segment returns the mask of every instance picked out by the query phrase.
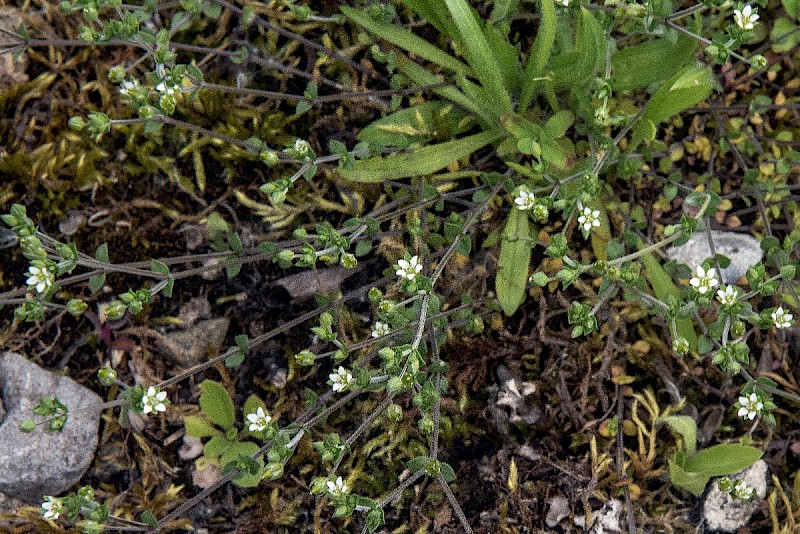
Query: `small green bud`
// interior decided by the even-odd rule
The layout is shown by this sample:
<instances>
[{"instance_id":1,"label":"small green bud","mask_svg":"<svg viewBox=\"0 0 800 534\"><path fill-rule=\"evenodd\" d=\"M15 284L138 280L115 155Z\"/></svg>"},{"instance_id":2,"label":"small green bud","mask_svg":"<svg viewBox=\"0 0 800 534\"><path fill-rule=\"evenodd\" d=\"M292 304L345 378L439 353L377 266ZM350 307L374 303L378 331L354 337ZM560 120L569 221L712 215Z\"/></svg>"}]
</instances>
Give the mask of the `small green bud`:
<instances>
[{"instance_id":1,"label":"small green bud","mask_svg":"<svg viewBox=\"0 0 800 534\"><path fill-rule=\"evenodd\" d=\"M159 106L163 112L167 115L171 115L174 113L176 106L176 102L175 95L171 94L165 94L160 97L159 102Z\"/></svg>"},{"instance_id":2,"label":"small green bud","mask_svg":"<svg viewBox=\"0 0 800 534\"><path fill-rule=\"evenodd\" d=\"M279 162L279 157L276 151L269 149L264 149L259 154L259 158L261 162L269 166L271 166Z\"/></svg>"},{"instance_id":3,"label":"small green bud","mask_svg":"<svg viewBox=\"0 0 800 534\"><path fill-rule=\"evenodd\" d=\"M731 325L731 334L734 338L738 338L745 334L746 329L746 325L743 321L739 320L734 320Z\"/></svg>"},{"instance_id":4,"label":"small green bud","mask_svg":"<svg viewBox=\"0 0 800 534\"><path fill-rule=\"evenodd\" d=\"M297 364L304 367L313 365L315 361L315 355L310 350L306 349L295 355L295 360Z\"/></svg>"},{"instance_id":5,"label":"small green bud","mask_svg":"<svg viewBox=\"0 0 800 534\"><path fill-rule=\"evenodd\" d=\"M543 287L548 283L550 279L544 272L538 271L529 277L529 282L539 287Z\"/></svg>"},{"instance_id":6,"label":"small green bud","mask_svg":"<svg viewBox=\"0 0 800 534\"><path fill-rule=\"evenodd\" d=\"M36 424L32 419L24 419L20 422L18 427L21 432L28 433L32 433L34 430L35 432Z\"/></svg>"},{"instance_id":7,"label":"small green bud","mask_svg":"<svg viewBox=\"0 0 800 534\"><path fill-rule=\"evenodd\" d=\"M674 340L672 348L675 353L682 356L687 354L690 348L688 340L684 337L680 336L682 337L678 337Z\"/></svg>"},{"instance_id":8,"label":"small green bud","mask_svg":"<svg viewBox=\"0 0 800 534\"><path fill-rule=\"evenodd\" d=\"M126 73L125 68L121 65L117 65L108 70L108 76L109 80L113 83L121 83L125 78Z\"/></svg>"},{"instance_id":9,"label":"small green bud","mask_svg":"<svg viewBox=\"0 0 800 534\"><path fill-rule=\"evenodd\" d=\"M127 310L126 305L122 301L118 300L112 300L106 308L106 317L110 320L114 320L121 319L124 315Z\"/></svg>"},{"instance_id":10,"label":"small green bud","mask_svg":"<svg viewBox=\"0 0 800 534\"><path fill-rule=\"evenodd\" d=\"M99 112L90 112L88 115L88 129L90 133L96 136L99 136L111 130L111 120L105 113Z\"/></svg>"},{"instance_id":11,"label":"small green bud","mask_svg":"<svg viewBox=\"0 0 800 534\"><path fill-rule=\"evenodd\" d=\"M719 489L724 492L728 492L732 489L733 485L732 480L728 476L718 479L718 485Z\"/></svg>"},{"instance_id":12,"label":"small green bud","mask_svg":"<svg viewBox=\"0 0 800 534\"><path fill-rule=\"evenodd\" d=\"M376 303L380 302L383 297L383 292L379 289L375 287L371 287L368 293L368 297L371 303Z\"/></svg>"},{"instance_id":13,"label":"small green bud","mask_svg":"<svg viewBox=\"0 0 800 534\"><path fill-rule=\"evenodd\" d=\"M280 478L283 474L284 471L283 464L279 463L270 463L265 466L262 478L266 480L274 480Z\"/></svg>"},{"instance_id":14,"label":"small green bud","mask_svg":"<svg viewBox=\"0 0 800 534\"><path fill-rule=\"evenodd\" d=\"M354 254L350 253L345 253L341 255L340 263L344 268L350 269L355 268L358 262Z\"/></svg>"},{"instance_id":15,"label":"small green bud","mask_svg":"<svg viewBox=\"0 0 800 534\"><path fill-rule=\"evenodd\" d=\"M98 20L98 13L97 8L93 5L89 5L84 7L82 11L84 19L88 22L92 22Z\"/></svg>"},{"instance_id":16,"label":"small green bud","mask_svg":"<svg viewBox=\"0 0 800 534\"><path fill-rule=\"evenodd\" d=\"M392 300L387 299L381 300L378 304L378 312L381 314L387 314L392 312L397 304Z\"/></svg>"},{"instance_id":17,"label":"small green bud","mask_svg":"<svg viewBox=\"0 0 800 534\"><path fill-rule=\"evenodd\" d=\"M536 222L543 223L547 221L549 217L549 209L544 204L536 203L531 210L531 215Z\"/></svg>"},{"instance_id":18,"label":"small green bud","mask_svg":"<svg viewBox=\"0 0 800 534\"><path fill-rule=\"evenodd\" d=\"M68 126L72 129L78 131L82 131L85 127L85 122L82 117L75 116L70 118L68 122Z\"/></svg>"},{"instance_id":19,"label":"small green bud","mask_svg":"<svg viewBox=\"0 0 800 534\"><path fill-rule=\"evenodd\" d=\"M80 299L72 299L68 301L66 306L68 311L72 316L77 317L81 315L87 308L87 304Z\"/></svg>"},{"instance_id":20,"label":"small green bud","mask_svg":"<svg viewBox=\"0 0 800 534\"><path fill-rule=\"evenodd\" d=\"M403 411L401 406L392 402L386 409L386 413L387 417L396 422L400 422L403 417Z\"/></svg>"},{"instance_id":21,"label":"small green bud","mask_svg":"<svg viewBox=\"0 0 800 534\"><path fill-rule=\"evenodd\" d=\"M144 120L153 120L157 114L157 110L153 106L147 105L139 107L138 112L139 117Z\"/></svg>"},{"instance_id":22,"label":"small green bud","mask_svg":"<svg viewBox=\"0 0 800 534\"><path fill-rule=\"evenodd\" d=\"M108 387L112 385L116 382L117 378L117 372L109 367L105 366L98 371L98 378L101 384Z\"/></svg>"},{"instance_id":23,"label":"small green bud","mask_svg":"<svg viewBox=\"0 0 800 534\"><path fill-rule=\"evenodd\" d=\"M291 262L295 257L295 252L289 249L286 249L279 252L278 256L279 260L286 262Z\"/></svg>"},{"instance_id":24,"label":"small green bud","mask_svg":"<svg viewBox=\"0 0 800 534\"><path fill-rule=\"evenodd\" d=\"M769 65L769 63L766 57L760 54L755 54L750 59L750 64L753 69L757 72L763 71L767 69Z\"/></svg>"},{"instance_id":25,"label":"small green bud","mask_svg":"<svg viewBox=\"0 0 800 534\"><path fill-rule=\"evenodd\" d=\"M420 431L424 434L429 435L433 433L434 427L434 422L431 416L426 412L420 419L418 423L418 427Z\"/></svg>"},{"instance_id":26,"label":"small green bud","mask_svg":"<svg viewBox=\"0 0 800 534\"><path fill-rule=\"evenodd\" d=\"M94 489L90 486L83 486L77 491L77 495L87 500L93 500L95 494Z\"/></svg>"}]
</instances>

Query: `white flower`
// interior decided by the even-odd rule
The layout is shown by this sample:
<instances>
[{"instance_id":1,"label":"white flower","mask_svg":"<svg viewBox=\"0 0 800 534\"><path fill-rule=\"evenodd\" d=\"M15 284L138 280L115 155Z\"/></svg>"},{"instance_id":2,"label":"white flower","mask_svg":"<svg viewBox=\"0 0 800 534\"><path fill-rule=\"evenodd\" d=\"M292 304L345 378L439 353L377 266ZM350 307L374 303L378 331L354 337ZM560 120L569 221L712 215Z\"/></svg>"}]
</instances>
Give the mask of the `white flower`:
<instances>
[{"instance_id":1,"label":"white flower","mask_svg":"<svg viewBox=\"0 0 800 534\"><path fill-rule=\"evenodd\" d=\"M702 295L706 293L719 285L719 281L716 277L716 272L715 268L710 268L706 271L702 266L698 265L696 269L696 275L690 279L690 285L692 286Z\"/></svg>"},{"instance_id":2,"label":"white flower","mask_svg":"<svg viewBox=\"0 0 800 534\"><path fill-rule=\"evenodd\" d=\"M175 89L172 84L168 85L165 81L160 82L155 88L156 90L164 95L171 95L175 93Z\"/></svg>"},{"instance_id":3,"label":"white flower","mask_svg":"<svg viewBox=\"0 0 800 534\"><path fill-rule=\"evenodd\" d=\"M58 519L63 510L64 507L61 499L55 498L51 496L45 496L46 501L42 503L41 507L43 511L44 509L43 516L44 518L54 520Z\"/></svg>"},{"instance_id":4,"label":"white flower","mask_svg":"<svg viewBox=\"0 0 800 534\"><path fill-rule=\"evenodd\" d=\"M55 279L55 274L48 269L46 265L42 264L41 266L37 266L33 265L29 267L27 274L29 277L26 282L30 289L35 289L37 293L41 294L50 289Z\"/></svg>"},{"instance_id":5,"label":"white flower","mask_svg":"<svg viewBox=\"0 0 800 534\"><path fill-rule=\"evenodd\" d=\"M342 496L348 492L348 487L347 485L339 475L335 481L328 480L326 484L328 493L334 497Z\"/></svg>"},{"instance_id":6,"label":"white flower","mask_svg":"<svg viewBox=\"0 0 800 534\"><path fill-rule=\"evenodd\" d=\"M167 393L159 390L151 385L143 396L141 401L143 407L142 414L148 414L154 412L164 412L168 403L166 399Z\"/></svg>"},{"instance_id":7,"label":"white flower","mask_svg":"<svg viewBox=\"0 0 800 534\"><path fill-rule=\"evenodd\" d=\"M334 392L340 392L346 389L355 380L351 372L340 365L336 372L330 374L329 378L332 383L332 388Z\"/></svg>"},{"instance_id":8,"label":"white flower","mask_svg":"<svg viewBox=\"0 0 800 534\"><path fill-rule=\"evenodd\" d=\"M744 30L752 30L754 27L754 23L760 18L756 11L752 9L751 5L747 4L742 10L736 9L734 11L734 19L738 27Z\"/></svg>"},{"instance_id":9,"label":"white flower","mask_svg":"<svg viewBox=\"0 0 800 534\"><path fill-rule=\"evenodd\" d=\"M248 430L252 432L261 432L265 430L272 419L271 416L266 413L262 407L258 407L256 411L247 415L247 419L250 423Z\"/></svg>"},{"instance_id":10,"label":"white flower","mask_svg":"<svg viewBox=\"0 0 800 534\"><path fill-rule=\"evenodd\" d=\"M294 149L297 154L302 156L308 154L311 149L310 144L306 141L301 139L297 139L294 145Z\"/></svg>"},{"instance_id":11,"label":"white flower","mask_svg":"<svg viewBox=\"0 0 800 534\"><path fill-rule=\"evenodd\" d=\"M752 420L759 414L763 408L763 404L756 393L754 392L747 397L741 395L738 400L741 406L737 413L738 416Z\"/></svg>"},{"instance_id":12,"label":"white flower","mask_svg":"<svg viewBox=\"0 0 800 534\"><path fill-rule=\"evenodd\" d=\"M776 328L780 329L789 328L792 324L793 314L787 312L781 306L771 313L771 317Z\"/></svg>"},{"instance_id":13,"label":"white flower","mask_svg":"<svg viewBox=\"0 0 800 534\"><path fill-rule=\"evenodd\" d=\"M593 227L599 227L601 223L599 218L600 214L599 210L593 210L588 207L584 207L582 211L582 215L578 217L578 223L581 225L584 232L588 232L592 230Z\"/></svg>"},{"instance_id":14,"label":"white flower","mask_svg":"<svg viewBox=\"0 0 800 534\"><path fill-rule=\"evenodd\" d=\"M570 0L556 0L564 7L569 7L570 3Z\"/></svg>"},{"instance_id":15,"label":"white flower","mask_svg":"<svg viewBox=\"0 0 800 534\"><path fill-rule=\"evenodd\" d=\"M742 500L750 500L753 498L755 491L754 487L749 485L743 481L737 480L730 492L731 496L737 499Z\"/></svg>"},{"instance_id":16,"label":"white flower","mask_svg":"<svg viewBox=\"0 0 800 534\"><path fill-rule=\"evenodd\" d=\"M514 202L520 210L524 211L529 210L535 206L535 195L527 186L523 185L519 187L517 195L514 200Z\"/></svg>"},{"instance_id":17,"label":"white flower","mask_svg":"<svg viewBox=\"0 0 800 534\"><path fill-rule=\"evenodd\" d=\"M138 80L135 79L130 81L127 80L122 82L119 89L119 93L125 96L129 96L133 92L137 91L139 89L140 85Z\"/></svg>"},{"instance_id":18,"label":"white flower","mask_svg":"<svg viewBox=\"0 0 800 534\"><path fill-rule=\"evenodd\" d=\"M718 290L716 294L717 295L717 299L721 304L726 306L734 304L737 300L738 292L736 286L731 285L727 285L724 290L722 289Z\"/></svg>"},{"instance_id":19,"label":"white flower","mask_svg":"<svg viewBox=\"0 0 800 534\"><path fill-rule=\"evenodd\" d=\"M398 276L406 279L410 281L415 279L418 274L422 272L422 266L417 255L415 255L408 260L402 259L398 260L396 274Z\"/></svg>"},{"instance_id":20,"label":"white flower","mask_svg":"<svg viewBox=\"0 0 800 534\"><path fill-rule=\"evenodd\" d=\"M371 336L375 338L381 337L389 334L390 330L389 325L381 321L377 321L372 327Z\"/></svg>"}]
</instances>

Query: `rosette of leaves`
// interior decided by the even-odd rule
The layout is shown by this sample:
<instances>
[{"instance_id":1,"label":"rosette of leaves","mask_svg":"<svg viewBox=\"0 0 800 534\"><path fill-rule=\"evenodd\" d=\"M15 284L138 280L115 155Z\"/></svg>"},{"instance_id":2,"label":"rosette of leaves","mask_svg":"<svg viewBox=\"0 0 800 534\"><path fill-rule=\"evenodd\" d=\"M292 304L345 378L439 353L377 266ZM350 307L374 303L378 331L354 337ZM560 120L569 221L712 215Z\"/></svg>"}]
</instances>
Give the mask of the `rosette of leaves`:
<instances>
[{"instance_id":1,"label":"rosette of leaves","mask_svg":"<svg viewBox=\"0 0 800 534\"><path fill-rule=\"evenodd\" d=\"M222 384L211 380L204 380L200 385L201 393L199 404L201 413L197 415L189 415L183 418L187 434L199 438L209 438L204 445L203 455L196 460L196 468L201 471L210 465L219 466L225 473L236 468L240 473L233 479L234 483L242 487L253 487L259 484L262 477L264 466L263 457L253 458L260 448L257 442L241 439L254 434L238 430L235 425L235 410L233 402L229 394ZM244 404L244 413L253 413L260 407L265 408L264 402L252 395Z\"/></svg>"}]
</instances>

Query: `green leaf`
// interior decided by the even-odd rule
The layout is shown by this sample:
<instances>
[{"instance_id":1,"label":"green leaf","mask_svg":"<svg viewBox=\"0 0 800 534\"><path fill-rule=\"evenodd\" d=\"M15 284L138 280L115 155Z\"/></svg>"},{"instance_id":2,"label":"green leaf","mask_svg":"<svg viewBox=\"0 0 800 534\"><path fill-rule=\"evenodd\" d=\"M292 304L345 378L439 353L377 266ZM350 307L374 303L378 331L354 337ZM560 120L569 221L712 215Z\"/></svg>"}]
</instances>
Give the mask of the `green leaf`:
<instances>
[{"instance_id":1,"label":"green leaf","mask_svg":"<svg viewBox=\"0 0 800 534\"><path fill-rule=\"evenodd\" d=\"M441 473L447 483L453 482L456 478L455 473L452 467L448 464L444 462L440 462L439 466L441 470Z\"/></svg>"},{"instance_id":2,"label":"green leaf","mask_svg":"<svg viewBox=\"0 0 800 534\"><path fill-rule=\"evenodd\" d=\"M763 456L763 451L755 447L738 444L720 444L705 449L688 459L683 466L686 471L705 472L712 476L722 476L734 474L751 466Z\"/></svg>"},{"instance_id":3,"label":"green leaf","mask_svg":"<svg viewBox=\"0 0 800 534\"><path fill-rule=\"evenodd\" d=\"M148 510L143 511L140 516L141 521L153 528L158 528L159 525L152 511Z\"/></svg>"},{"instance_id":4,"label":"green leaf","mask_svg":"<svg viewBox=\"0 0 800 534\"><path fill-rule=\"evenodd\" d=\"M90 277L88 281L88 284L91 294L95 294L101 290L105 283L106 277L106 273L103 273Z\"/></svg>"},{"instance_id":5,"label":"green leaf","mask_svg":"<svg viewBox=\"0 0 800 534\"><path fill-rule=\"evenodd\" d=\"M663 302L666 302L668 296L672 295L676 298L680 298L680 292L671 279L663 269L659 263L651 253L646 253L641 258L645 268L646 273L656 297ZM698 341L694 327L690 318L678 318L676 321L676 328L679 336L686 338L689 343L690 350L696 350ZM638 245L640 249L645 246L641 241Z\"/></svg>"},{"instance_id":6,"label":"green leaf","mask_svg":"<svg viewBox=\"0 0 800 534\"><path fill-rule=\"evenodd\" d=\"M630 146L630 150L637 146L645 137L646 132L642 130L648 120L657 125L704 100L711 92L713 79L709 67L690 66L678 72L671 78L664 82L648 102L646 111L640 120L636 123ZM688 81L688 87L680 87L673 89L676 83L684 83L680 80Z\"/></svg>"},{"instance_id":7,"label":"green leaf","mask_svg":"<svg viewBox=\"0 0 800 534\"><path fill-rule=\"evenodd\" d=\"M232 446L221 455L220 460L220 464L223 468L238 460L240 456L250 458L257 453L260 447L255 442L246 441L244 442L234 442ZM260 483L264 465L263 457L259 457L255 462L256 472L254 473L240 471L238 475L233 479L233 483L241 487L255 487Z\"/></svg>"},{"instance_id":8,"label":"green leaf","mask_svg":"<svg viewBox=\"0 0 800 534\"><path fill-rule=\"evenodd\" d=\"M209 459L217 459L232 446L236 442L223 435L218 435L212 437L204 446L203 456Z\"/></svg>"},{"instance_id":9,"label":"green leaf","mask_svg":"<svg viewBox=\"0 0 800 534\"><path fill-rule=\"evenodd\" d=\"M362 11L345 6L341 6L341 11L349 18L373 34L409 52L449 70L462 73L469 73L469 67L460 61L424 39L401 27L383 22L372 18Z\"/></svg>"},{"instance_id":10,"label":"green leaf","mask_svg":"<svg viewBox=\"0 0 800 534\"><path fill-rule=\"evenodd\" d=\"M548 119L544 126L544 131L546 136L552 139L556 139L564 136L566 132L572 125L574 121L574 116L569 110L563 110L556 113Z\"/></svg>"},{"instance_id":11,"label":"green leaf","mask_svg":"<svg viewBox=\"0 0 800 534\"><path fill-rule=\"evenodd\" d=\"M781 17L773 22L773 26L770 32L770 37L771 47L774 52L779 53L787 52L795 47L800 40L800 36L796 30L796 24L786 17Z\"/></svg>"},{"instance_id":12,"label":"green leaf","mask_svg":"<svg viewBox=\"0 0 800 534\"><path fill-rule=\"evenodd\" d=\"M383 525L385 521L383 507L378 507L370 510L367 515L367 524L368 532L372 533L378 528Z\"/></svg>"},{"instance_id":13,"label":"green leaf","mask_svg":"<svg viewBox=\"0 0 800 534\"><path fill-rule=\"evenodd\" d=\"M480 80L482 86L486 89L489 100L483 104L489 106L498 114L511 111L511 100L499 67L499 62L481 28L478 18L466 0L444 0L462 39L463 52L476 77Z\"/></svg>"},{"instance_id":14,"label":"green leaf","mask_svg":"<svg viewBox=\"0 0 800 534\"><path fill-rule=\"evenodd\" d=\"M210 380L204 380L200 385L202 393L199 400L200 408L210 421L218 425L226 430L233 428L234 422L234 406L230 396L225 388L220 383Z\"/></svg>"},{"instance_id":15,"label":"green leaf","mask_svg":"<svg viewBox=\"0 0 800 534\"><path fill-rule=\"evenodd\" d=\"M206 417L199 415L188 415L184 417L184 424L186 429L186 433L190 436L201 438L215 436L221 436L222 432L214 427L211 424Z\"/></svg>"},{"instance_id":16,"label":"green leaf","mask_svg":"<svg viewBox=\"0 0 800 534\"><path fill-rule=\"evenodd\" d=\"M652 83L669 78L695 58L696 48L696 42L688 37L680 35L675 41L665 37L623 48L614 53L611 59L612 67L612 74L611 83L615 91L625 91L647 87Z\"/></svg>"},{"instance_id":17,"label":"green leaf","mask_svg":"<svg viewBox=\"0 0 800 534\"><path fill-rule=\"evenodd\" d=\"M677 416L668 416L657 419L656 423L662 422L667 424L671 429L682 437L684 444L686 453L690 456L694 454L696 449L696 438L697 426L695 420L688 416L679 415Z\"/></svg>"},{"instance_id":18,"label":"green leaf","mask_svg":"<svg viewBox=\"0 0 800 534\"><path fill-rule=\"evenodd\" d=\"M467 114L449 102L441 101L429 101L421 104L402 109L378 120L373 122L358 133L358 140L389 147L407 148L412 145L427 143L435 138L444 139L463 133L470 124L474 125L474 121L466 121Z\"/></svg>"},{"instance_id":19,"label":"green leaf","mask_svg":"<svg viewBox=\"0 0 800 534\"><path fill-rule=\"evenodd\" d=\"M430 459L428 456L419 456L410 460L406 463L406 467L412 474L425 469Z\"/></svg>"},{"instance_id":20,"label":"green leaf","mask_svg":"<svg viewBox=\"0 0 800 534\"><path fill-rule=\"evenodd\" d=\"M450 164L473 153L498 139L503 134L493 131L484 132L455 140L428 146L406 153L393 154L385 157L377 157L357 161L352 169L339 168L338 172L347 180L373 183L415 176L427 176L446 167Z\"/></svg>"},{"instance_id":21,"label":"green leaf","mask_svg":"<svg viewBox=\"0 0 800 534\"><path fill-rule=\"evenodd\" d=\"M95 258L99 261L103 263L109 263L108 248L107 243L104 243L97 247L95 254Z\"/></svg>"},{"instance_id":22,"label":"green leaf","mask_svg":"<svg viewBox=\"0 0 800 534\"><path fill-rule=\"evenodd\" d=\"M569 52L563 52L552 58L550 64L554 86L560 89L581 90L588 83L593 82L597 73L605 63L608 44L604 30L592 13L587 9L581 6L574 49Z\"/></svg>"},{"instance_id":23,"label":"green leaf","mask_svg":"<svg viewBox=\"0 0 800 534\"><path fill-rule=\"evenodd\" d=\"M519 110L526 111L537 94L542 81L537 79L542 77L553 49L556 33L556 14L554 0L541 0L541 19L537 35L524 68L522 87L519 106Z\"/></svg>"},{"instance_id":24,"label":"green leaf","mask_svg":"<svg viewBox=\"0 0 800 534\"><path fill-rule=\"evenodd\" d=\"M689 471L685 470L674 457L668 461L671 482L678 488L685 490L698 497L702 494L710 478L708 473Z\"/></svg>"},{"instance_id":25,"label":"green leaf","mask_svg":"<svg viewBox=\"0 0 800 534\"><path fill-rule=\"evenodd\" d=\"M787 13L790 17L797 18L800 13L800 0L781 0L782 3Z\"/></svg>"},{"instance_id":26,"label":"green leaf","mask_svg":"<svg viewBox=\"0 0 800 534\"><path fill-rule=\"evenodd\" d=\"M512 208L506 223L502 238L499 262L499 268L495 281L496 292L503 312L508 316L513 315L524 299L532 248L530 238L530 225L527 213L516 208Z\"/></svg>"},{"instance_id":27,"label":"green leaf","mask_svg":"<svg viewBox=\"0 0 800 534\"><path fill-rule=\"evenodd\" d=\"M167 274L170 272L169 267L164 263L158 260L154 259L151 262L151 271L158 273Z\"/></svg>"}]
</instances>

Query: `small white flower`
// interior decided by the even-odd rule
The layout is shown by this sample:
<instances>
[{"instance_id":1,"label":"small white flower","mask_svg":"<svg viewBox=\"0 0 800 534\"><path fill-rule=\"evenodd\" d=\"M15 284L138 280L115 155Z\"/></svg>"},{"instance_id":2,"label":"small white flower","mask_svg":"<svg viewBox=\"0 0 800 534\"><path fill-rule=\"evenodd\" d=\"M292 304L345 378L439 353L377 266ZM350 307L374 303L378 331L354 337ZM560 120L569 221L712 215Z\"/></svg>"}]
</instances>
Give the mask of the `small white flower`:
<instances>
[{"instance_id":1,"label":"small white flower","mask_svg":"<svg viewBox=\"0 0 800 534\"><path fill-rule=\"evenodd\" d=\"M330 374L329 378L332 383L332 388L334 392L341 392L354 382L354 378L351 372L340 365L336 372Z\"/></svg>"},{"instance_id":2,"label":"small white flower","mask_svg":"<svg viewBox=\"0 0 800 534\"><path fill-rule=\"evenodd\" d=\"M737 300L738 292L736 286L731 285L727 285L724 290L722 289L718 290L716 294L717 295L717 299L721 304L726 306L734 304Z\"/></svg>"},{"instance_id":3,"label":"small white flower","mask_svg":"<svg viewBox=\"0 0 800 534\"><path fill-rule=\"evenodd\" d=\"M271 416L266 413L262 407L258 407L256 411L247 415L247 419L250 424L248 430L252 432L261 432L265 430L272 419Z\"/></svg>"},{"instance_id":4,"label":"small white flower","mask_svg":"<svg viewBox=\"0 0 800 534\"><path fill-rule=\"evenodd\" d=\"M749 485L743 481L737 480L734 485L730 492L731 496L737 499L742 500L750 500L753 498L755 491L754 487Z\"/></svg>"},{"instance_id":5,"label":"small white flower","mask_svg":"<svg viewBox=\"0 0 800 534\"><path fill-rule=\"evenodd\" d=\"M570 0L556 0L564 7L569 7L570 3Z\"/></svg>"},{"instance_id":6,"label":"small white flower","mask_svg":"<svg viewBox=\"0 0 800 534\"><path fill-rule=\"evenodd\" d=\"M142 398L143 414L147 414L155 412L164 412L168 403L166 399L167 393L156 388L157 387L150 386Z\"/></svg>"},{"instance_id":7,"label":"small white flower","mask_svg":"<svg viewBox=\"0 0 800 534\"><path fill-rule=\"evenodd\" d=\"M582 211L582 215L578 216L578 223L581 225L584 232L590 232L593 227L598 227L601 225L600 218L600 214L599 210L593 210L588 207L584 207Z\"/></svg>"},{"instance_id":8,"label":"small white flower","mask_svg":"<svg viewBox=\"0 0 800 534\"><path fill-rule=\"evenodd\" d=\"M335 481L328 480L326 484L327 490L330 495L334 497L338 497L343 495L348 492L348 487L347 485L339 475Z\"/></svg>"},{"instance_id":9,"label":"small white flower","mask_svg":"<svg viewBox=\"0 0 800 534\"><path fill-rule=\"evenodd\" d=\"M706 271L702 266L698 265L696 269L696 275L690 279L690 285L693 286L702 296L706 293L719 285L719 281L716 277L716 272L715 268L710 268Z\"/></svg>"},{"instance_id":10,"label":"small white flower","mask_svg":"<svg viewBox=\"0 0 800 534\"><path fill-rule=\"evenodd\" d=\"M26 282L30 289L35 289L37 293L42 294L46 292L53 285L55 278L55 274L48 269L46 265L36 266L33 265L29 267L27 274L29 277Z\"/></svg>"},{"instance_id":11,"label":"small white flower","mask_svg":"<svg viewBox=\"0 0 800 534\"><path fill-rule=\"evenodd\" d=\"M747 397L741 395L738 400L741 406L737 413L738 416L752 420L759 414L763 408L763 404L756 393L754 392Z\"/></svg>"},{"instance_id":12,"label":"small white flower","mask_svg":"<svg viewBox=\"0 0 800 534\"><path fill-rule=\"evenodd\" d=\"M175 88L171 84L169 85L164 81L160 82L155 88L156 90L164 95L171 95L175 93Z\"/></svg>"},{"instance_id":13,"label":"small white flower","mask_svg":"<svg viewBox=\"0 0 800 534\"><path fill-rule=\"evenodd\" d=\"M744 30L752 30L754 27L754 23L760 18L756 11L748 3L742 10L736 9L734 11L734 19L738 27Z\"/></svg>"},{"instance_id":14,"label":"small white flower","mask_svg":"<svg viewBox=\"0 0 800 534\"><path fill-rule=\"evenodd\" d=\"M772 321L776 328L781 329L789 328L792 324L793 314L786 311L781 306L774 311L771 315Z\"/></svg>"},{"instance_id":15,"label":"small white flower","mask_svg":"<svg viewBox=\"0 0 800 534\"><path fill-rule=\"evenodd\" d=\"M294 145L294 149L297 154L301 156L309 153L311 149L310 144L306 141L301 139L297 139Z\"/></svg>"},{"instance_id":16,"label":"small white flower","mask_svg":"<svg viewBox=\"0 0 800 534\"><path fill-rule=\"evenodd\" d=\"M46 501L42 503L41 507L43 511L44 509L43 516L44 518L54 520L58 519L63 510L64 507L61 499L55 498L51 496L45 496Z\"/></svg>"},{"instance_id":17,"label":"small white flower","mask_svg":"<svg viewBox=\"0 0 800 534\"><path fill-rule=\"evenodd\" d=\"M378 321L372 326L371 335L374 338L378 338L389 334L390 330L389 325L380 321Z\"/></svg>"},{"instance_id":18,"label":"small white flower","mask_svg":"<svg viewBox=\"0 0 800 534\"><path fill-rule=\"evenodd\" d=\"M140 85L138 80L134 79L129 81L127 80L122 82L119 89L119 93L125 96L129 96L133 92L137 91L139 89Z\"/></svg>"},{"instance_id":19,"label":"small white flower","mask_svg":"<svg viewBox=\"0 0 800 534\"><path fill-rule=\"evenodd\" d=\"M514 200L514 202L520 210L524 211L532 209L535 205L535 195L527 186L523 185L519 187L517 195Z\"/></svg>"},{"instance_id":20,"label":"small white flower","mask_svg":"<svg viewBox=\"0 0 800 534\"><path fill-rule=\"evenodd\" d=\"M416 255L407 260L403 259L399 259L397 265L396 275L402 278L404 278L410 281L414 280L419 273L421 273L423 267L421 264L417 255Z\"/></svg>"}]
</instances>

